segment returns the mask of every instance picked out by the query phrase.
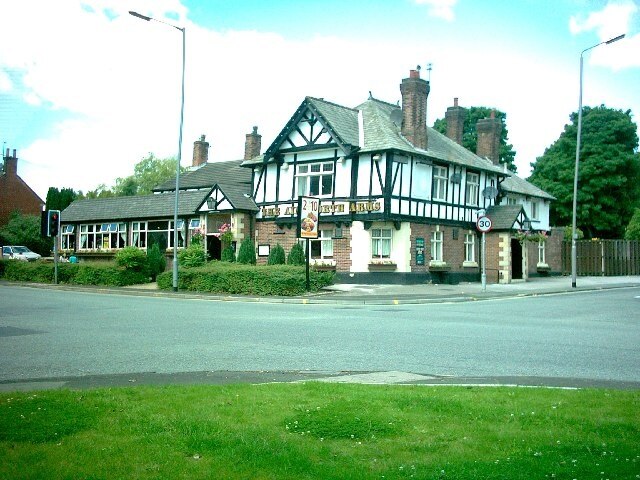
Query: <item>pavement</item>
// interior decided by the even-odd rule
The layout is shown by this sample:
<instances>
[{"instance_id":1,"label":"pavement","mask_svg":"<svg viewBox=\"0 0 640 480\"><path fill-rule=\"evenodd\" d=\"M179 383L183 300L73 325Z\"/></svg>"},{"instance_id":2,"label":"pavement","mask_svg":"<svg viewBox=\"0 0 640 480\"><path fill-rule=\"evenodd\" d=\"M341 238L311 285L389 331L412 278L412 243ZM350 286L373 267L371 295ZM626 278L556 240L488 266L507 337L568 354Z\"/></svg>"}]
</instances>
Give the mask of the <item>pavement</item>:
<instances>
[{"instance_id":1,"label":"pavement","mask_svg":"<svg viewBox=\"0 0 640 480\"><path fill-rule=\"evenodd\" d=\"M596 277L577 277L576 288L572 287L570 277L555 276L551 277L537 277L524 281L507 284L487 284L484 289L480 283L396 285L335 284L318 292L296 297L264 297L164 291L158 290L155 284L136 285L131 287L113 288L19 283L21 286L102 293L222 301L320 304L389 305L435 303L448 303L546 295L557 295L617 288L640 288L640 276ZM166 374L152 372L74 377L31 379L23 381L0 381L0 392L7 391L70 388L75 389L140 385L188 384L275 383L290 383L312 381L343 383L422 385L509 386L568 388L587 388L640 389L640 382L627 382L602 380L535 377L454 377L423 375L407 372L327 372L305 371L264 371L250 372L217 371L213 372L181 372ZM0 285L15 285L15 283L0 281Z\"/></svg>"},{"instance_id":2,"label":"pavement","mask_svg":"<svg viewBox=\"0 0 640 480\"><path fill-rule=\"evenodd\" d=\"M592 277L577 277L576 288L572 288L570 276L551 276L549 277L534 277L524 281L515 281L509 284L487 284L484 289L480 282L465 282L454 285L429 283L404 285L396 284L337 284L327 287L320 291L293 297L232 295L203 293L182 291L178 292L159 290L155 283L125 287L103 287L64 285L20 284L25 286L29 286L101 293L136 295L205 300L280 303L327 304L377 305L444 303L485 300L514 297L561 294L617 288L640 287L640 276Z\"/></svg>"}]
</instances>

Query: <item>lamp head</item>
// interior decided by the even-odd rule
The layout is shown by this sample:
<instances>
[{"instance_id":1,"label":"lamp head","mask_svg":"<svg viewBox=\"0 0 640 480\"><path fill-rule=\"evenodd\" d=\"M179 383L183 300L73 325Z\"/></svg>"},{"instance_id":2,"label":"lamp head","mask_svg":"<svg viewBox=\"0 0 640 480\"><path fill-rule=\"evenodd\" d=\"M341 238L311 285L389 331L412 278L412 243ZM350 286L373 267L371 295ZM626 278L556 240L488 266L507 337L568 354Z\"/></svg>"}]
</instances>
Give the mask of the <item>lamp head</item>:
<instances>
[{"instance_id":1,"label":"lamp head","mask_svg":"<svg viewBox=\"0 0 640 480\"><path fill-rule=\"evenodd\" d=\"M129 11L130 16L131 15L147 21L151 21L151 17L145 16L137 12L133 11Z\"/></svg>"}]
</instances>

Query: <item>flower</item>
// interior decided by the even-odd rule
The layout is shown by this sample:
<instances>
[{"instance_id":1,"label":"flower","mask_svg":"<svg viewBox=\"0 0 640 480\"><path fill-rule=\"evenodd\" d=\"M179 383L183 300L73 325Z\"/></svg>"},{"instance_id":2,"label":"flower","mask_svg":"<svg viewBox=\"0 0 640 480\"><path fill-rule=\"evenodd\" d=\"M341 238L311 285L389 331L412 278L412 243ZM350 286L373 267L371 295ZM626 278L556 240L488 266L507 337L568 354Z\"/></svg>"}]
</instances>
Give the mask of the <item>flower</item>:
<instances>
[{"instance_id":1,"label":"flower","mask_svg":"<svg viewBox=\"0 0 640 480\"><path fill-rule=\"evenodd\" d=\"M231 230L231 225L227 223L225 223L220 226L218 230L219 232L219 238L221 242L228 244L230 244L233 239L233 233Z\"/></svg>"}]
</instances>

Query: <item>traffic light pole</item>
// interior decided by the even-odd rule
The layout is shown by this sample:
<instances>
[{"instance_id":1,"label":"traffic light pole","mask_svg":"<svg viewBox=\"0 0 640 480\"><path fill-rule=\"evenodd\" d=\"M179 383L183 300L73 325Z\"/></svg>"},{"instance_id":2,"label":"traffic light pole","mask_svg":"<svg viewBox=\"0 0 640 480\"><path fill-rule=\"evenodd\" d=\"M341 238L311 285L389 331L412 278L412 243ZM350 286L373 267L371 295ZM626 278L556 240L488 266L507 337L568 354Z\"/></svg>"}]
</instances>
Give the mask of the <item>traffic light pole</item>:
<instances>
[{"instance_id":1,"label":"traffic light pole","mask_svg":"<svg viewBox=\"0 0 640 480\"><path fill-rule=\"evenodd\" d=\"M58 235L57 235L53 237L54 239L54 246L53 250L54 256L54 284L58 285Z\"/></svg>"}]
</instances>

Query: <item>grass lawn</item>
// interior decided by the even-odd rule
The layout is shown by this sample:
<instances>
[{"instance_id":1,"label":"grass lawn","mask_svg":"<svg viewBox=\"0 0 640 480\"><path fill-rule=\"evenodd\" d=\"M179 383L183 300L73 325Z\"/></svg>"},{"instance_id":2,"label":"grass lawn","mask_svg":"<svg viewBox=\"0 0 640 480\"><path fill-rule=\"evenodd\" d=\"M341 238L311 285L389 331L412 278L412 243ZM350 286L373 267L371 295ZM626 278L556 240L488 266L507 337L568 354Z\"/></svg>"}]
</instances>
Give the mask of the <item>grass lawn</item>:
<instances>
[{"instance_id":1,"label":"grass lawn","mask_svg":"<svg viewBox=\"0 0 640 480\"><path fill-rule=\"evenodd\" d=\"M632 391L402 386L375 386L308 383L218 386L173 386L4 393L0 395L0 479L79 478L104 479L134 478L153 479L511 479L640 479L640 391Z\"/></svg>"}]
</instances>

